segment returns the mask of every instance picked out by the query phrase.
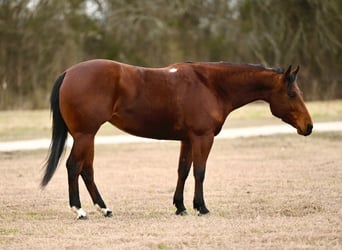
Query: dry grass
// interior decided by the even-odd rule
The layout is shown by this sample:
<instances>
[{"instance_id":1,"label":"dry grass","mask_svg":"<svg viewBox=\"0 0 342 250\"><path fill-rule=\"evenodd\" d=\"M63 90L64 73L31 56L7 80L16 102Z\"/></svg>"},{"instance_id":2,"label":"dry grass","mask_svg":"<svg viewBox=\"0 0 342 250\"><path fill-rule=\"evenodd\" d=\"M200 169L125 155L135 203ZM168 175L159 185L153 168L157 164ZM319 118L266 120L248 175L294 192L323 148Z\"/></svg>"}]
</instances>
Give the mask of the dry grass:
<instances>
[{"instance_id":1,"label":"dry grass","mask_svg":"<svg viewBox=\"0 0 342 250\"><path fill-rule=\"evenodd\" d=\"M82 203L89 215L89 221L75 221L74 216L68 208L66 171L64 166L60 167L46 190L42 191L38 187L41 175L41 164L45 157L45 151L0 153L0 188L0 249L200 249L341 249L342 245L342 158L341 154L342 134L332 133L329 134L315 134L307 139L296 135L264 137L216 141L209 160L205 184L205 196L211 215L199 217L191 208L193 192L193 177L189 176L185 192L185 202L190 212L190 216L180 217L173 214L175 210L172 204L172 198L176 182L176 168L179 144L175 142L102 146L96 149L95 169L96 179L101 193L114 214L113 218L104 218L96 212L83 185L80 181Z\"/></svg>"}]
</instances>

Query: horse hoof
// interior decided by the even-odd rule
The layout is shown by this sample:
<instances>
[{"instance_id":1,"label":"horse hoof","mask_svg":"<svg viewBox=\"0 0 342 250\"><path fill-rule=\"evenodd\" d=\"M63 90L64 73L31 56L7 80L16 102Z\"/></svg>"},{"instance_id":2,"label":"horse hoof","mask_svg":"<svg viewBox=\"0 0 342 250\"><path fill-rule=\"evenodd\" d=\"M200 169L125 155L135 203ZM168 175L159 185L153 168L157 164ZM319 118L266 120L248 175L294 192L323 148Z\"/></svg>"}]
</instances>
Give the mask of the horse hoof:
<instances>
[{"instance_id":1,"label":"horse hoof","mask_svg":"<svg viewBox=\"0 0 342 250\"><path fill-rule=\"evenodd\" d=\"M176 211L176 215L185 216L189 215L188 214L187 210L182 210L184 211Z\"/></svg>"},{"instance_id":2,"label":"horse hoof","mask_svg":"<svg viewBox=\"0 0 342 250\"><path fill-rule=\"evenodd\" d=\"M207 213L200 213L199 211L198 216L209 216L210 214L209 210Z\"/></svg>"},{"instance_id":3,"label":"horse hoof","mask_svg":"<svg viewBox=\"0 0 342 250\"><path fill-rule=\"evenodd\" d=\"M198 216L208 215L210 213L208 209L205 207L200 207L202 208L198 209L198 213L199 211Z\"/></svg>"},{"instance_id":4,"label":"horse hoof","mask_svg":"<svg viewBox=\"0 0 342 250\"><path fill-rule=\"evenodd\" d=\"M113 215L112 211L110 209L106 208L102 208L97 204L95 204L96 209L105 217L112 217Z\"/></svg>"},{"instance_id":5,"label":"horse hoof","mask_svg":"<svg viewBox=\"0 0 342 250\"><path fill-rule=\"evenodd\" d=\"M78 220L88 220L88 217L85 215L81 215L76 218Z\"/></svg>"},{"instance_id":6,"label":"horse hoof","mask_svg":"<svg viewBox=\"0 0 342 250\"><path fill-rule=\"evenodd\" d=\"M108 217L107 218L114 216L113 215L112 211L108 210L104 215L104 217Z\"/></svg>"},{"instance_id":7,"label":"horse hoof","mask_svg":"<svg viewBox=\"0 0 342 250\"><path fill-rule=\"evenodd\" d=\"M70 208L73 210L71 211L74 211L77 215L76 220L84 220L88 219L86 212L81 208L78 208L74 206Z\"/></svg>"}]
</instances>

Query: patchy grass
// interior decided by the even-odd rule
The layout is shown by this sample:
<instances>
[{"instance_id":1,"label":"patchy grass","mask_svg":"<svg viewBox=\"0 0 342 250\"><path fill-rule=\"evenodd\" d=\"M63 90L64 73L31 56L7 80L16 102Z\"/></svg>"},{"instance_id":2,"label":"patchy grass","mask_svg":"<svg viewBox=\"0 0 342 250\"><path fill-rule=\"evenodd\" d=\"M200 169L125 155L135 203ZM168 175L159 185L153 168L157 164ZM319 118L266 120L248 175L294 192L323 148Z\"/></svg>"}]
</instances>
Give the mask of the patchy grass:
<instances>
[{"instance_id":1,"label":"patchy grass","mask_svg":"<svg viewBox=\"0 0 342 250\"><path fill-rule=\"evenodd\" d=\"M95 179L102 195L114 214L112 218L103 218L94 208L83 183L80 178L80 190L83 207L88 213L89 221L74 221L74 215L68 208L67 174L64 166L60 167L48 187L41 192L39 185L42 172L40 167L46 153L45 151L0 153L0 201L0 249L100 249L285 249L340 249L342 244L342 197L341 140L336 139L341 133L321 133L306 137L290 135L233 139L216 141L209 159L205 183L205 199L211 212L209 216L198 217L196 212L191 209L194 187L193 176L189 176L185 189L185 204L188 208L189 216L181 217L174 215L175 209L172 204L172 199L177 177L177 167L179 143L171 142L101 146L96 147L95 160Z\"/></svg>"},{"instance_id":2,"label":"patchy grass","mask_svg":"<svg viewBox=\"0 0 342 250\"><path fill-rule=\"evenodd\" d=\"M20 231L16 228L9 228L5 229L0 229L0 236L5 236L14 235L18 233Z\"/></svg>"}]
</instances>

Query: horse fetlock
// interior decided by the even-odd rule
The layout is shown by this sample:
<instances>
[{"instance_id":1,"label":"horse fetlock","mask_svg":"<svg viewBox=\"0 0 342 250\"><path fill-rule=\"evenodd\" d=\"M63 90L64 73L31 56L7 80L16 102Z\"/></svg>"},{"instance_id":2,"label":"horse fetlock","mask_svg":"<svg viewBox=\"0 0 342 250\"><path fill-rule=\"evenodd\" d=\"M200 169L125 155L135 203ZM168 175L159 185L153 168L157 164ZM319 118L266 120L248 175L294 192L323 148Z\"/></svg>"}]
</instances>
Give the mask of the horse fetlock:
<instances>
[{"instance_id":1,"label":"horse fetlock","mask_svg":"<svg viewBox=\"0 0 342 250\"><path fill-rule=\"evenodd\" d=\"M78 207L74 206L70 208L72 209L71 210L76 213L77 216L76 217L77 220L83 220L88 219L86 212L81 208L76 208Z\"/></svg>"},{"instance_id":2,"label":"horse fetlock","mask_svg":"<svg viewBox=\"0 0 342 250\"><path fill-rule=\"evenodd\" d=\"M181 214L185 211L186 214L186 209L184 205L183 198L178 198L174 197L174 199L173 203L177 209L176 214L177 215L183 215L185 214Z\"/></svg>"},{"instance_id":3,"label":"horse fetlock","mask_svg":"<svg viewBox=\"0 0 342 250\"><path fill-rule=\"evenodd\" d=\"M102 214L105 216L103 217L112 217L113 215L112 211L110 209L106 208L102 208L97 204L95 204L96 209Z\"/></svg>"}]
</instances>

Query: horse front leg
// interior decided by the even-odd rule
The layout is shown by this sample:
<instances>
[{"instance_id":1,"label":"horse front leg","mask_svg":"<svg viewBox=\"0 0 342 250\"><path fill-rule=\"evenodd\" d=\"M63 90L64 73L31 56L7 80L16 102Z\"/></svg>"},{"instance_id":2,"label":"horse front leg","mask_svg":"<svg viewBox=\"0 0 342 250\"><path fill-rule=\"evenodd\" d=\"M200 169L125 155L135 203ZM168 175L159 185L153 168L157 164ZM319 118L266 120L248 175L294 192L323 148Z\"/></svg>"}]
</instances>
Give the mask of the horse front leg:
<instances>
[{"instance_id":1,"label":"horse front leg","mask_svg":"<svg viewBox=\"0 0 342 250\"><path fill-rule=\"evenodd\" d=\"M202 137L195 136L192 140L192 152L194 168L195 188L193 204L194 209L196 209L199 213L199 215L203 215L209 213L209 211L205 205L203 187L203 183L205 178L206 162L212 146L214 139L213 135L200 136Z\"/></svg>"},{"instance_id":2,"label":"horse front leg","mask_svg":"<svg viewBox=\"0 0 342 250\"><path fill-rule=\"evenodd\" d=\"M176 189L174 194L173 203L176 207L177 208L176 213L178 215L187 215L187 213L186 209L184 205L184 200L183 196L184 192L184 186L190 170L192 162L192 156L191 143L188 141L183 141L182 140L181 145L178 168L178 177Z\"/></svg>"}]
</instances>

